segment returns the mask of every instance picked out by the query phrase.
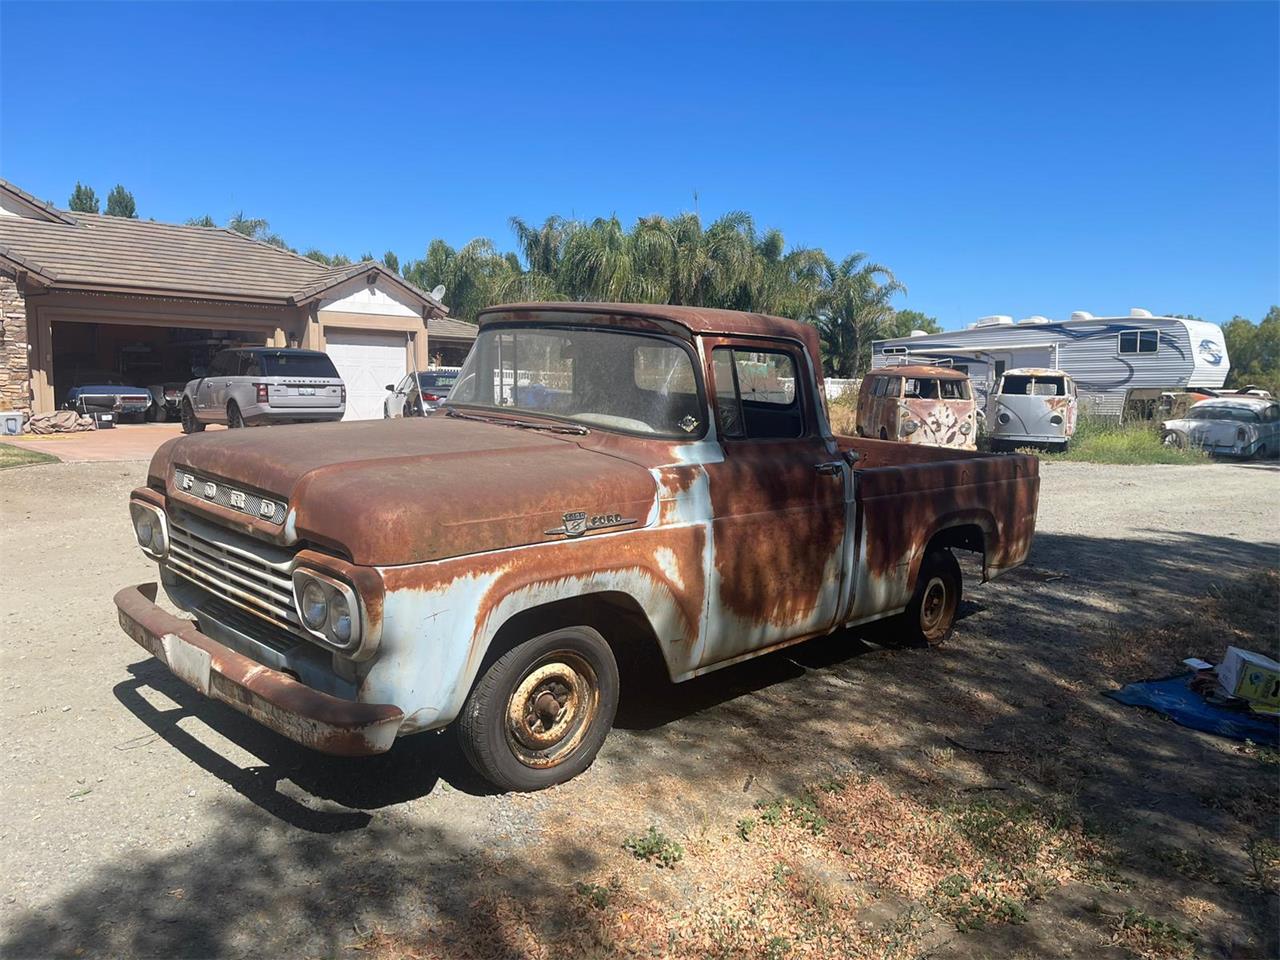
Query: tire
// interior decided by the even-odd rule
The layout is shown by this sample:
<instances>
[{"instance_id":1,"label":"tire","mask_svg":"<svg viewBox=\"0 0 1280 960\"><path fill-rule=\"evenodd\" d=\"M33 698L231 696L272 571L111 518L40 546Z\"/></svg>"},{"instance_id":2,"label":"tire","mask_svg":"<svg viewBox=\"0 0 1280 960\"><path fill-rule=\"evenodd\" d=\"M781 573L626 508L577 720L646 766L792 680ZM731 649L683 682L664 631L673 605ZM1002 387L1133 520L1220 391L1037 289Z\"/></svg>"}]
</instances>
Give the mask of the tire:
<instances>
[{"instance_id":1,"label":"tire","mask_svg":"<svg viewBox=\"0 0 1280 960\"><path fill-rule=\"evenodd\" d=\"M205 424L197 420L189 400L183 399L180 409L180 417L183 434L191 434L201 432L205 429Z\"/></svg>"},{"instance_id":2,"label":"tire","mask_svg":"<svg viewBox=\"0 0 1280 960\"><path fill-rule=\"evenodd\" d=\"M229 429L237 429L245 427L245 423L238 405L235 401L231 401L227 407L227 425Z\"/></svg>"},{"instance_id":3,"label":"tire","mask_svg":"<svg viewBox=\"0 0 1280 960\"><path fill-rule=\"evenodd\" d=\"M167 422L169 418L166 404L160 404L156 406L156 412L154 416L154 422Z\"/></svg>"},{"instance_id":4,"label":"tire","mask_svg":"<svg viewBox=\"0 0 1280 960\"><path fill-rule=\"evenodd\" d=\"M455 725L463 752L478 774L502 790L523 792L539 790L571 779L590 767L611 728L618 704L620 683L616 660L608 644L598 631L586 626L574 626L543 634L521 643L492 662L477 680ZM549 728L545 727L553 711L559 711Z\"/></svg>"},{"instance_id":5,"label":"tire","mask_svg":"<svg viewBox=\"0 0 1280 960\"><path fill-rule=\"evenodd\" d=\"M963 582L960 567L953 554L948 549L935 549L926 554L919 571L916 589L904 615L902 638L910 646L938 646L949 640L954 630L955 620L962 594Z\"/></svg>"},{"instance_id":6,"label":"tire","mask_svg":"<svg viewBox=\"0 0 1280 960\"><path fill-rule=\"evenodd\" d=\"M1162 443L1166 446L1171 446L1183 450L1186 446L1186 437L1177 431L1170 430L1163 433L1162 438Z\"/></svg>"}]
</instances>

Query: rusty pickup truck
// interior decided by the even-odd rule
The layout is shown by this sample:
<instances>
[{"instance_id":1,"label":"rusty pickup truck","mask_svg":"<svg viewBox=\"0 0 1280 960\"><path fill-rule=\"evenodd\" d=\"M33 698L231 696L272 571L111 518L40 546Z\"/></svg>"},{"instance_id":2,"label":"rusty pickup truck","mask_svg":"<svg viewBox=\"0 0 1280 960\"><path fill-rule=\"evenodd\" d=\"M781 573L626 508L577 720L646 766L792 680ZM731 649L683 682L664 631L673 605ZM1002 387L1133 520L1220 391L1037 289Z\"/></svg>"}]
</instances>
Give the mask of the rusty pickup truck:
<instances>
[{"instance_id":1,"label":"rusty pickup truck","mask_svg":"<svg viewBox=\"0 0 1280 960\"><path fill-rule=\"evenodd\" d=\"M566 780L589 767L610 729L633 654L656 655L676 683L850 625L894 617L893 636L919 644L943 642L952 631L963 582L954 549L977 553L984 581L1023 562L1034 534L1039 479L1034 457L989 455L831 434L824 408L817 337L809 325L756 314L672 306L556 303L495 307L480 315L478 339L443 407L427 417L177 437L160 448L129 504L137 542L156 562L168 598L194 622L157 606L155 583L125 588L114 597L123 630L188 684L302 745L336 755L386 752L398 736L452 726L475 769L502 789L533 790Z\"/></svg>"}]
</instances>

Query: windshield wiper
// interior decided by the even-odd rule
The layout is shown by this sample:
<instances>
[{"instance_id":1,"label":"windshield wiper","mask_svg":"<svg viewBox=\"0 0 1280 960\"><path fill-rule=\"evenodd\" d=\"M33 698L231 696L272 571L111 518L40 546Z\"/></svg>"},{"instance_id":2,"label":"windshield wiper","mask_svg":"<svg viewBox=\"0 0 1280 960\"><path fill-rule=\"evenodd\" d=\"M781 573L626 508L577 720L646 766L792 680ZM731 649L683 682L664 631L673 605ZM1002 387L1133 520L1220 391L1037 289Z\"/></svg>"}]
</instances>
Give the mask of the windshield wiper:
<instances>
[{"instance_id":1,"label":"windshield wiper","mask_svg":"<svg viewBox=\"0 0 1280 960\"><path fill-rule=\"evenodd\" d=\"M586 435L590 432L587 428L578 426L546 424L512 419L488 417L462 413L454 409L446 409L446 416L523 429L537 430L561 434Z\"/></svg>"}]
</instances>

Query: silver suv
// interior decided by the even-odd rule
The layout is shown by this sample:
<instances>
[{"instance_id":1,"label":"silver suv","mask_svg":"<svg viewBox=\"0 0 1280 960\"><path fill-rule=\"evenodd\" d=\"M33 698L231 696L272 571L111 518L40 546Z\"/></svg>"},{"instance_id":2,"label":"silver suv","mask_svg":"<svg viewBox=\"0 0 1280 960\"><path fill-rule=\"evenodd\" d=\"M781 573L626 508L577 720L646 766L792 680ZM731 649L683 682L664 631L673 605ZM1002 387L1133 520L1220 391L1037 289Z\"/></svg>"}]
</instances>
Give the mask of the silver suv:
<instances>
[{"instance_id":1,"label":"silver suv","mask_svg":"<svg viewBox=\"0 0 1280 960\"><path fill-rule=\"evenodd\" d=\"M330 357L319 351L265 347L222 350L214 358L204 377L187 382L181 401L180 414L184 433L200 432L208 423L224 423L231 428L267 424L340 421L345 413L346 389Z\"/></svg>"}]
</instances>

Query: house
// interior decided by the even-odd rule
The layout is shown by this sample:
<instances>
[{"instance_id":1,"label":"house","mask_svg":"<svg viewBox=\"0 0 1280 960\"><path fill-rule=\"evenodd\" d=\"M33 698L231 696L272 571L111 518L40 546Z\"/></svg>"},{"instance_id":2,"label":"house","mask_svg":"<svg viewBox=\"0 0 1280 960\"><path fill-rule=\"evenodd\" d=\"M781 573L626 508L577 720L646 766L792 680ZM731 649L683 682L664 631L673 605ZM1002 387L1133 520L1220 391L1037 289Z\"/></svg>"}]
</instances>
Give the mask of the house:
<instances>
[{"instance_id":1,"label":"house","mask_svg":"<svg viewBox=\"0 0 1280 960\"><path fill-rule=\"evenodd\" d=\"M1069 321L1053 321L1039 315L1016 322L1009 316L985 317L964 330L935 334L914 333L910 336L873 342L872 368L903 362L948 364L968 372L978 395L985 397L1006 368L1035 367L1062 369L1075 380L1083 406L1099 414L1120 416L1127 396L1190 387L1221 388L1230 368L1222 327L1213 323L1157 316L1146 310L1133 308L1127 317L1096 317L1082 310L1071 314Z\"/></svg>"},{"instance_id":2,"label":"house","mask_svg":"<svg viewBox=\"0 0 1280 960\"><path fill-rule=\"evenodd\" d=\"M136 386L188 381L222 347L241 345L297 346L328 351L346 383L348 419L380 417L386 385L435 361L459 365L475 337L476 326L450 319L444 305L382 265L371 261L334 268L222 228L178 225L62 211L0 179L0 407L38 412L55 410L75 380L109 372Z\"/></svg>"}]
</instances>

